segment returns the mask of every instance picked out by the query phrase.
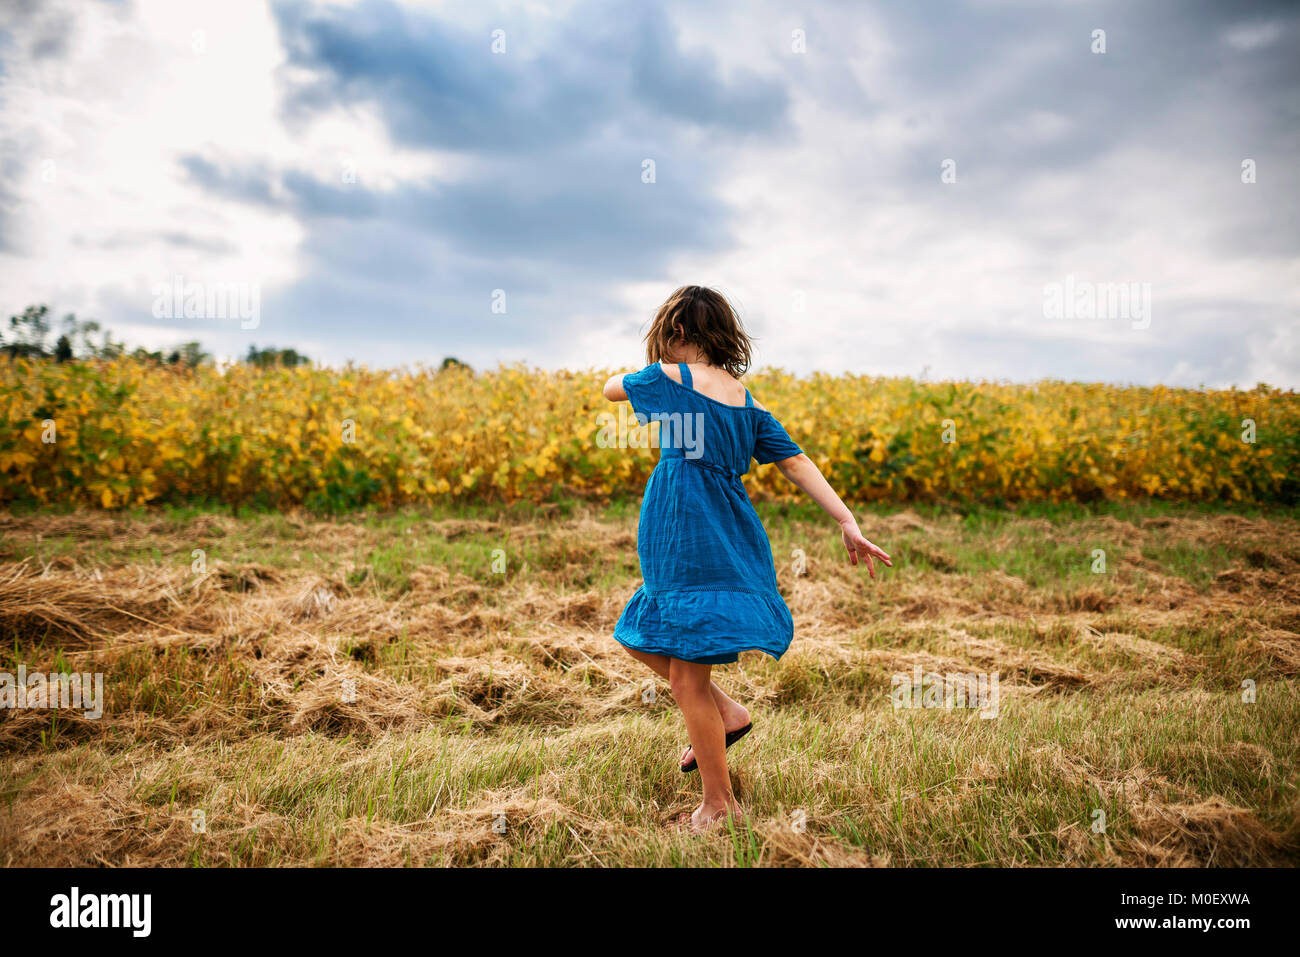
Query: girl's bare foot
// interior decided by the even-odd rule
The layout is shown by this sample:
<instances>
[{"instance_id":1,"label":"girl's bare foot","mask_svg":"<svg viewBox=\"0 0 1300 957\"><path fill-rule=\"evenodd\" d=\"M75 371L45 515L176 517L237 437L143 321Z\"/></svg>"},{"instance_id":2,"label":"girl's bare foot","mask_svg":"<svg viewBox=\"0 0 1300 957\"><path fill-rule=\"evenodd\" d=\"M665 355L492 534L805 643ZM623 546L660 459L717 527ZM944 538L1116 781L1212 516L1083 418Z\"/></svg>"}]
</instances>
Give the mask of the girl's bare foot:
<instances>
[{"instance_id":1,"label":"girl's bare foot","mask_svg":"<svg viewBox=\"0 0 1300 957\"><path fill-rule=\"evenodd\" d=\"M723 721L724 733L730 733L750 723L750 714L743 706L736 704L721 714ZM694 757L694 751L689 745L679 761L682 766L687 765Z\"/></svg>"},{"instance_id":2,"label":"girl's bare foot","mask_svg":"<svg viewBox=\"0 0 1300 957\"><path fill-rule=\"evenodd\" d=\"M743 811L733 798L728 805L708 808L702 804L690 813L689 824L692 833L701 834L715 829L725 824L727 818L739 819L743 817Z\"/></svg>"}]
</instances>

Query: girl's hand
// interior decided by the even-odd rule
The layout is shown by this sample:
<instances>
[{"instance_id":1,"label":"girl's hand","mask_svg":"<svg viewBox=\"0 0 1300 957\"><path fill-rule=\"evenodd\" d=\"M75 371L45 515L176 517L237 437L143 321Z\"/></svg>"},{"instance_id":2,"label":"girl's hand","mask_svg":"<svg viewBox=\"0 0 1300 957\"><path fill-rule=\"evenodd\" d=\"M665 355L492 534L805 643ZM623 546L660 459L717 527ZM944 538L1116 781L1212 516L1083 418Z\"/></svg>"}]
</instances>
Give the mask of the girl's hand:
<instances>
[{"instance_id":1,"label":"girl's hand","mask_svg":"<svg viewBox=\"0 0 1300 957\"><path fill-rule=\"evenodd\" d=\"M853 565L858 565L860 557L866 560L870 577L874 578L874 566L873 557L880 559L884 565L892 567L892 561L887 553L866 539L862 534L856 522L850 519L840 523L843 543L850 556L850 560Z\"/></svg>"}]
</instances>

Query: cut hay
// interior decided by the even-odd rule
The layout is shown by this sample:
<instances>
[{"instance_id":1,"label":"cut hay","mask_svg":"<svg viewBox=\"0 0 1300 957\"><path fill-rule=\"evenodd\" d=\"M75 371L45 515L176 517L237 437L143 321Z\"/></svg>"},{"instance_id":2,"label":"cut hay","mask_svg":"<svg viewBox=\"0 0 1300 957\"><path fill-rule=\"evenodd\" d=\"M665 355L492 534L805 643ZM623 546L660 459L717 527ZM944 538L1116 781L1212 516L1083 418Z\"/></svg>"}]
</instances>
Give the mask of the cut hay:
<instances>
[{"instance_id":1,"label":"cut hay","mask_svg":"<svg viewBox=\"0 0 1300 957\"><path fill-rule=\"evenodd\" d=\"M477 513L407 513L327 520L301 513L173 518L164 513L1 516L0 666L105 672L108 706L99 721L34 709L0 714L0 863L123 865L615 866L657 864L793 866L968 865L1271 865L1300 863L1289 784L1297 776L1300 666L1299 524L1288 518L1185 515L1153 522L1097 516L1051 521L1007 515L987 525L908 511L864 522L865 533L900 559L873 582L845 562L835 529L796 517L771 525L777 578L795 620L795 641L780 663L756 652L714 670L715 681L753 711L756 733L730 752L733 786L750 816L737 836L665 833L663 822L698 803L698 782L675 767L687 735L668 683L628 656L610 633L636 585L635 516L534 510L521 519L490 508ZM890 694L894 674L998 675L1004 706L995 717L951 710L894 712ZM1111 565L1105 578L1087 575L1088 549L1105 545ZM510 556L504 575L480 557L499 544ZM1110 832L1093 834L1086 814L1106 806ZM207 575L190 573L195 544L209 551ZM1244 706L1238 689L1244 676L1256 681L1257 701ZM1081 565L1058 579L1052 571L1075 550ZM788 804L808 808L807 828L792 826ZM207 832L195 835L189 814L206 810ZM801 575L788 560L796 546L806 553Z\"/></svg>"},{"instance_id":2,"label":"cut hay","mask_svg":"<svg viewBox=\"0 0 1300 957\"><path fill-rule=\"evenodd\" d=\"M1273 859L1288 843L1285 838L1264 826L1250 810L1234 806L1217 796L1195 803L1163 805L1153 803L1139 804L1131 809L1137 836L1120 849L1137 860L1133 862L1144 866L1183 867L1213 867L1246 866Z\"/></svg>"},{"instance_id":3,"label":"cut hay","mask_svg":"<svg viewBox=\"0 0 1300 957\"><path fill-rule=\"evenodd\" d=\"M32 559L0 566L0 632L6 643L52 641L64 647L87 645L121 630L155 623L155 619L168 617L177 606L176 590L164 580L123 569L83 572L75 566L59 568L38 566Z\"/></svg>"}]
</instances>

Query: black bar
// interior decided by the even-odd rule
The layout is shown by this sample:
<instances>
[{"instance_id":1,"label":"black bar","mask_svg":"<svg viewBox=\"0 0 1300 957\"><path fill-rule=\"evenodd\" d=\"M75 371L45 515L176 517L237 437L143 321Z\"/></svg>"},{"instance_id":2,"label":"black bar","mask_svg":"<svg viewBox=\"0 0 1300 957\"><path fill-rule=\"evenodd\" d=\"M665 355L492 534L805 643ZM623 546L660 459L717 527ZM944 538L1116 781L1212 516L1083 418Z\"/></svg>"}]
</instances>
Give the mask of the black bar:
<instances>
[{"instance_id":1,"label":"black bar","mask_svg":"<svg viewBox=\"0 0 1300 957\"><path fill-rule=\"evenodd\" d=\"M1294 926L1289 870L1011 869L782 870L560 870L168 869L164 870L0 869L0 885L10 938L111 938L129 946L202 940L204 946L255 941L259 949L275 942L340 946L352 939L371 946L391 929L439 940L458 929L489 934L494 945L513 932L534 941L580 928L584 939L608 921L611 947L657 937L654 926L675 937L681 924L725 927L742 935L778 923L799 934L846 930L867 945L899 933L916 942L975 944L1034 939L1055 944L1126 940L1185 943L1195 937L1229 948L1261 932L1277 934ZM52 928L53 899L76 886L80 895L150 894L148 937L135 937L131 928ZM1249 926L1164 927L1165 920L1244 920ZM1117 920L1154 920L1154 927L1119 927ZM710 914L699 902L716 900Z\"/></svg>"}]
</instances>

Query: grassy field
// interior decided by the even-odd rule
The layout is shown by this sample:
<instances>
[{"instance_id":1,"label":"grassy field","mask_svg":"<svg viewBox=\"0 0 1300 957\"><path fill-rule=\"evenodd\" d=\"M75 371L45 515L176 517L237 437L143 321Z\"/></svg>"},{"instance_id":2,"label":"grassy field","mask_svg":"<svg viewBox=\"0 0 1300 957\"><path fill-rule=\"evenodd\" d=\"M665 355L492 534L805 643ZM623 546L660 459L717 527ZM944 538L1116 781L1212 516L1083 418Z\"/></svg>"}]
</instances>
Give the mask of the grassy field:
<instances>
[{"instance_id":1,"label":"grassy field","mask_svg":"<svg viewBox=\"0 0 1300 957\"><path fill-rule=\"evenodd\" d=\"M735 790L751 816L738 830L697 838L665 826L698 801L698 778L676 770L686 733L666 687L620 651L609 634L639 579L635 551L636 502L615 505L415 510L324 519L307 514L161 510L0 514L0 670L104 672L107 704L99 721L46 710L0 710L0 863L151 865L1274 865L1300 862L1300 524L1297 510L1216 510L1160 505L1047 506L1011 511L880 510L863 515L863 531L896 559L875 583L841 561L834 526L804 507L761 506L796 627L795 643L781 663L754 656L717 671L720 683L754 712L755 731L731 751ZM925 671L998 674L1002 699L995 719L962 709L894 710L890 676Z\"/></svg>"}]
</instances>

